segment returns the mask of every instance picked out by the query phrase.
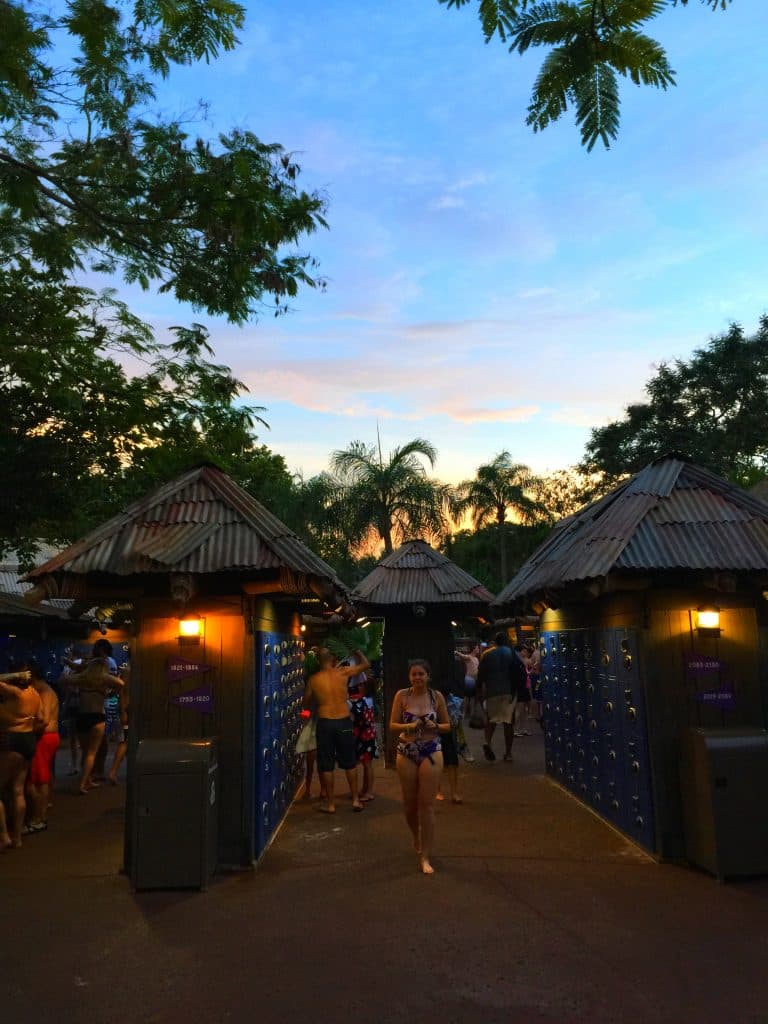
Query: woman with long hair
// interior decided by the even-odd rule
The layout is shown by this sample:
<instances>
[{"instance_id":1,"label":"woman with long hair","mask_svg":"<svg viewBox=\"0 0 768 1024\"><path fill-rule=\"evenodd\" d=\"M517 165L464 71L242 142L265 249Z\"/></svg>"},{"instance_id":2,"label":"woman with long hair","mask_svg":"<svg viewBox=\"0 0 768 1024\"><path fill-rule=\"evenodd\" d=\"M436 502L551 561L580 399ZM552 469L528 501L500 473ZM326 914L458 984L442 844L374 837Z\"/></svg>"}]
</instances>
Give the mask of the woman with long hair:
<instances>
[{"instance_id":1,"label":"woman with long hair","mask_svg":"<svg viewBox=\"0 0 768 1024\"><path fill-rule=\"evenodd\" d=\"M95 759L105 733L106 718L104 707L104 697L110 689L120 690L124 685L124 681L109 672L106 658L92 658L85 668L74 676L73 683L77 686L80 698L76 726L82 753L82 770L79 787L79 792L84 795L99 784L91 780Z\"/></svg>"},{"instance_id":2,"label":"woman with long hair","mask_svg":"<svg viewBox=\"0 0 768 1024\"><path fill-rule=\"evenodd\" d=\"M434 836L434 805L443 769L443 758L440 735L450 733L451 725L443 695L430 687L430 665L424 658L409 661L409 688L398 691L394 698L389 726L391 731L399 733L396 766L402 789L405 818L413 835L414 847L418 855L422 872L429 875L434 873L431 861Z\"/></svg>"}]
</instances>

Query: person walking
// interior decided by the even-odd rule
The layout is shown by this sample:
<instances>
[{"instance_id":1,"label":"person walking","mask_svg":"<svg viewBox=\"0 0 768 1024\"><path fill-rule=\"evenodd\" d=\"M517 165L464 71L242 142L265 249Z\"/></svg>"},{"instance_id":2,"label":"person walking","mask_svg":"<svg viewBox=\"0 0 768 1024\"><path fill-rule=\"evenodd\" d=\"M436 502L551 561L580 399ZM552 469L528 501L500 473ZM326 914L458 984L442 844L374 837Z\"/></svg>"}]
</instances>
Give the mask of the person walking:
<instances>
[{"instance_id":1,"label":"person walking","mask_svg":"<svg viewBox=\"0 0 768 1024\"><path fill-rule=\"evenodd\" d=\"M344 770L351 794L353 811L360 812L365 808L359 797L355 740L348 702L348 679L369 667L369 663L363 652L355 651L357 665L338 665L332 653L325 648L318 652L319 670L308 678L304 698L304 707L310 707L315 700L317 704L317 765L325 792L325 799L320 806L321 812L333 814L336 810L334 796L334 770L336 763Z\"/></svg>"},{"instance_id":2,"label":"person walking","mask_svg":"<svg viewBox=\"0 0 768 1024\"><path fill-rule=\"evenodd\" d=\"M361 802L366 803L374 799L373 787L375 771L374 762L379 756L378 751L373 700L368 695L368 680L365 672L361 672L350 678L348 685L349 705L352 719L357 761L363 771L359 795Z\"/></svg>"},{"instance_id":3,"label":"person walking","mask_svg":"<svg viewBox=\"0 0 768 1024\"><path fill-rule=\"evenodd\" d=\"M92 775L96 758L104 736L106 719L104 708L104 698L110 689L122 689L125 681L108 671L108 664L106 658L92 658L83 670L77 673L76 680L80 696L80 704L76 723L82 754L82 772L79 785L79 793L84 795L97 786L97 782L92 781Z\"/></svg>"},{"instance_id":4,"label":"person walking","mask_svg":"<svg viewBox=\"0 0 768 1024\"><path fill-rule=\"evenodd\" d=\"M497 724L503 725L505 745L504 761L511 761L514 735L514 718L518 692L526 686L526 673L524 665L516 653L511 649L507 635L501 631L495 638L495 646L481 658L478 674L478 689L485 701L486 715L484 754L487 761L496 761L496 756L492 747L492 740Z\"/></svg>"},{"instance_id":5,"label":"person walking","mask_svg":"<svg viewBox=\"0 0 768 1024\"><path fill-rule=\"evenodd\" d=\"M130 679L130 663L125 663L119 670L119 676L124 680L124 685L118 695L118 710L120 726L117 737L118 742L114 753L111 767L107 778L112 787L118 784L117 775L122 763L126 756L128 747L129 727Z\"/></svg>"},{"instance_id":6,"label":"person walking","mask_svg":"<svg viewBox=\"0 0 768 1024\"><path fill-rule=\"evenodd\" d=\"M21 847L26 808L25 789L29 767L35 752L37 732L43 728L42 707L40 697L30 682L31 672L23 666L20 670L0 675L0 778L0 794L8 785L12 791L13 809L12 826L9 831L4 806L0 800L0 852L6 849Z\"/></svg>"},{"instance_id":7,"label":"person walking","mask_svg":"<svg viewBox=\"0 0 768 1024\"><path fill-rule=\"evenodd\" d=\"M48 826L48 814L53 776L53 761L60 744L59 727L59 700L55 691L43 679L39 664L34 659L30 659L27 666L31 673L31 683L40 698L42 722L29 772L31 802L31 810L27 832L32 833L46 830Z\"/></svg>"},{"instance_id":8,"label":"person walking","mask_svg":"<svg viewBox=\"0 0 768 1024\"><path fill-rule=\"evenodd\" d=\"M441 737L452 731L444 696L430 687L430 665L423 659L415 659L409 662L409 688L398 691L393 701L389 730L398 734L396 767L401 785L405 818L413 836L414 847L419 857L421 871L429 876L435 872L431 862L434 839L434 806L443 768Z\"/></svg>"}]
</instances>

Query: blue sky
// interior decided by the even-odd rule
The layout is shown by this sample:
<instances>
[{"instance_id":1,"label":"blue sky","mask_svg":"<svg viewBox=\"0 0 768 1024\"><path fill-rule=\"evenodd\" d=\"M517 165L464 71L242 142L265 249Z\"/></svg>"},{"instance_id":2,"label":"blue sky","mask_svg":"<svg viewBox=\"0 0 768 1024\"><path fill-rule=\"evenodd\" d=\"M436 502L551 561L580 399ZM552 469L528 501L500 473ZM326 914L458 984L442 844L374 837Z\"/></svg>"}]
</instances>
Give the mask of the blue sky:
<instances>
[{"instance_id":1,"label":"blue sky","mask_svg":"<svg viewBox=\"0 0 768 1024\"><path fill-rule=\"evenodd\" d=\"M198 97L210 101L209 121L198 126L202 135L237 125L298 154L304 186L328 195L330 228L307 241L329 283L326 293L301 293L288 316L238 328L206 318L218 356L249 384L252 400L267 407L264 441L309 475L325 467L329 453L355 439L374 440L378 421L386 447L423 435L439 448L438 476L455 482L504 447L539 471L563 467L579 460L590 428L619 415L626 403L638 399L655 362L688 354L735 319L751 330L768 307L768 143L766 129L768 6L764 0L737 0L727 12L714 14L696 2L663 15L650 32L666 46L679 86L666 94L624 84L621 135L610 151L584 152L570 116L538 136L524 126L525 111L541 54L510 56L500 44L484 45L474 10L448 11L433 0L251 2L241 47L211 67L176 71L161 92L162 105L170 114L190 110ZM136 297L137 307L160 326L194 316L151 294Z\"/></svg>"}]
</instances>

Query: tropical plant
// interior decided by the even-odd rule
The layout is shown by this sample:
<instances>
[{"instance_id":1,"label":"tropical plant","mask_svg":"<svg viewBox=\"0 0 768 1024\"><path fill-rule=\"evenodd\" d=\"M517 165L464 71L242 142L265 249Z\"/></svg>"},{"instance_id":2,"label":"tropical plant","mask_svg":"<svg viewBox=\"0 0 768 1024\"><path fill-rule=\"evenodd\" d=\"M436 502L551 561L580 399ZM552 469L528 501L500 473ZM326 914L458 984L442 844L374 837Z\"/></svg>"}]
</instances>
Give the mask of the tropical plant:
<instances>
[{"instance_id":1,"label":"tropical plant","mask_svg":"<svg viewBox=\"0 0 768 1024\"><path fill-rule=\"evenodd\" d=\"M347 658L356 650L361 651L370 662L380 659L382 655L382 644L384 632L384 621L377 620L369 622L366 626L358 625L351 627L343 627L336 633L328 637L326 645L331 652L340 660Z\"/></svg>"},{"instance_id":2,"label":"tropical plant","mask_svg":"<svg viewBox=\"0 0 768 1024\"><path fill-rule=\"evenodd\" d=\"M768 409L768 316L763 316L755 333L750 336L736 323L728 331L711 339L707 347L695 350L690 358L661 364L645 386L647 401L628 406L623 418L592 430L582 467L585 471L603 473L610 482L639 470L659 455L678 452L743 486L749 486L768 474L768 434L766 430L766 413Z\"/></svg>"},{"instance_id":3,"label":"tropical plant","mask_svg":"<svg viewBox=\"0 0 768 1024\"><path fill-rule=\"evenodd\" d=\"M6 494L13 496L0 511L0 540L18 548L39 538L69 539L131 486L126 474L148 480L163 466L223 448L251 449L258 410L233 404L244 389L225 366L214 363L203 325L173 328L169 340L161 339L111 290L116 278L172 294L177 300L239 323L267 308L281 313L300 286L319 285L311 257L296 248L302 236L324 225L324 198L298 188L299 166L279 147L237 129L212 140L196 137L155 103L157 86L173 66L209 62L234 47L245 9L230 0L112 0L68 0L56 5L0 1L0 348L0 397L4 410L0 441ZM99 290L84 286L83 276L107 275L110 288Z\"/></svg>"},{"instance_id":4,"label":"tropical plant","mask_svg":"<svg viewBox=\"0 0 768 1024\"><path fill-rule=\"evenodd\" d=\"M513 462L510 453L506 449L495 456L491 462L478 467L475 478L461 483L457 486L453 509L454 517L458 520L470 513L475 530L494 522L498 530L499 558L499 567L502 580L507 583L507 516L512 512L523 523L534 523L541 512L541 506L531 493L536 478L526 465Z\"/></svg>"},{"instance_id":5,"label":"tropical plant","mask_svg":"<svg viewBox=\"0 0 768 1024\"><path fill-rule=\"evenodd\" d=\"M570 107L574 109L583 144L591 151L599 138L607 149L618 133L620 111L619 78L627 78L637 85L650 85L664 90L677 83L663 46L640 30L670 7L687 6L688 0L500 0L478 0L478 10L486 43L496 36L514 52L523 54L532 47L544 46L550 49L536 78L526 123L538 132L560 118ZM725 10L731 0L700 0L712 10ZM449 8L463 8L471 0L437 0Z\"/></svg>"},{"instance_id":6,"label":"tropical plant","mask_svg":"<svg viewBox=\"0 0 768 1024\"><path fill-rule=\"evenodd\" d=\"M385 553L392 553L395 544L414 537L436 538L442 536L447 527L451 488L429 477L422 458L433 469L438 453L432 444L420 437L394 449L385 458L380 445L368 445L361 441L352 442L346 449L335 451L330 459L337 486L331 510L338 514L352 546L359 546L368 540L372 532L384 545Z\"/></svg>"}]
</instances>

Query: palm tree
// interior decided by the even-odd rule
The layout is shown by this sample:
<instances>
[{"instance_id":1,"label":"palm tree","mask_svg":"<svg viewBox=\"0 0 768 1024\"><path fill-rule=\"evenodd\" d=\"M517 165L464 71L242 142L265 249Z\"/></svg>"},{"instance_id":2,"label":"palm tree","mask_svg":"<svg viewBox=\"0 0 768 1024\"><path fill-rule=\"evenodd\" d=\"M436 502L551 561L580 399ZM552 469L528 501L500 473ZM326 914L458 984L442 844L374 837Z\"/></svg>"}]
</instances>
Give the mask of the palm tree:
<instances>
[{"instance_id":1,"label":"palm tree","mask_svg":"<svg viewBox=\"0 0 768 1024\"><path fill-rule=\"evenodd\" d=\"M536 479L527 466L513 462L510 453L505 450L496 455L491 462L478 467L475 478L461 483L456 489L457 497L453 506L454 516L459 517L466 512L471 512L473 525L476 530L493 522L497 527L499 536L500 570L502 585L508 583L507 570L506 525L508 512L513 512L525 523L532 523L540 513L540 504L528 494Z\"/></svg>"},{"instance_id":2,"label":"palm tree","mask_svg":"<svg viewBox=\"0 0 768 1024\"><path fill-rule=\"evenodd\" d=\"M438 453L431 443L421 438L417 438L393 450L384 459L379 438L377 445L368 445L361 441L352 442L346 449L333 452L331 466L339 485L338 503L345 511L345 525L349 531L350 544L360 544L373 530L384 543L386 555L394 551L394 542L418 535L434 536L444 533L447 522L447 514L452 493L450 488L429 477L422 458L433 469Z\"/></svg>"}]
</instances>

